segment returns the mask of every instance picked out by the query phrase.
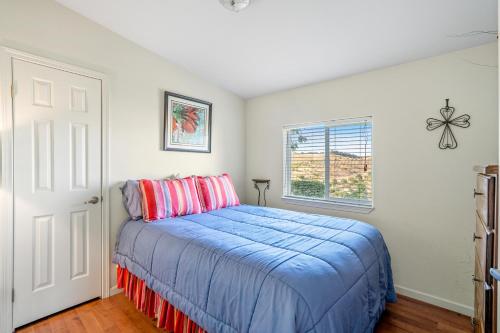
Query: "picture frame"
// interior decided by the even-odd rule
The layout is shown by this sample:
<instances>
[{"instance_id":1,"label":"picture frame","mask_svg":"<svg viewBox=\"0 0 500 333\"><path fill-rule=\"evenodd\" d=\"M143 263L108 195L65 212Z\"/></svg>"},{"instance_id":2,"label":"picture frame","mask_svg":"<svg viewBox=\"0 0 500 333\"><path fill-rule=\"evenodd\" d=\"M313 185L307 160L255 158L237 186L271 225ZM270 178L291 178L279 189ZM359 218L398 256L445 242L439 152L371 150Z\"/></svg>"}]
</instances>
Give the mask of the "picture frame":
<instances>
[{"instance_id":1,"label":"picture frame","mask_svg":"<svg viewBox=\"0 0 500 333\"><path fill-rule=\"evenodd\" d=\"M211 153L211 132L212 110L212 103L198 99L166 91L164 97L164 145L163 150L168 151L194 152L201 153Z\"/></svg>"}]
</instances>

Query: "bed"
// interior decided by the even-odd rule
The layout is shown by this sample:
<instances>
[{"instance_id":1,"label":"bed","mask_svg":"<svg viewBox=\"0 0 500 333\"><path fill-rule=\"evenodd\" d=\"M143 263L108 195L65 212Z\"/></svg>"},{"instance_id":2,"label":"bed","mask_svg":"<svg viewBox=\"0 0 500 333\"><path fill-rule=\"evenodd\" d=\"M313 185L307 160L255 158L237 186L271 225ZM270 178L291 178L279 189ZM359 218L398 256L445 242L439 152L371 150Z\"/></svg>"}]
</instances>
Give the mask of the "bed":
<instances>
[{"instance_id":1,"label":"bed","mask_svg":"<svg viewBox=\"0 0 500 333\"><path fill-rule=\"evenodd\" d=\"M121 273L125 271L143 284L144 288L158 296L208 333L263 332L281 333L294 332L342 332L351 333L372 331L385 308L385 304L396 300L393 284L389 254L381 233L371 225L359 221L271 208L242 205L197 214L165 219L149 223L142 221L126 221L120 230L113 258Z\"/></svg>"}]
</instances>

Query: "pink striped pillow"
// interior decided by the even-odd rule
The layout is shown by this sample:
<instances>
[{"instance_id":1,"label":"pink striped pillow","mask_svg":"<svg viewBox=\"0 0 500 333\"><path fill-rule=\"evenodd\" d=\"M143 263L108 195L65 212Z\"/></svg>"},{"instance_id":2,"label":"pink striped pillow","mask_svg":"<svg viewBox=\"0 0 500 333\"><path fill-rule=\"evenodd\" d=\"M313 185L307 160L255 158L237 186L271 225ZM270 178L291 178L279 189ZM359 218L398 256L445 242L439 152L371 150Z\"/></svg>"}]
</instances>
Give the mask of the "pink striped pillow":
<instances>
[{"instance_id":1,"label":"pink striped pillow","mask_svg":"<svg viewBox=\"0 0 500 333\"><path fill-rule=\"evenodd\" d=\"M198 214L202 212L201 205L196 186L196 180L192 177L186 177L186 178L170 180L148 180L144 179L139 181L142 197L143 219L148 222L169 217L173 217L192 214Z\"/></svg>"},{"instance_id":2,"label":"pink striped pillow","mask_svg":"<svg viewBox=\"0 0 500 333\"><path fill-rule=\"evenodd\" d=\"M240 202L229 174L225 173L220 176L197 177L198 190L203 212L204 212L227 207L240 205Z\"/></svg>"}]
</instances>

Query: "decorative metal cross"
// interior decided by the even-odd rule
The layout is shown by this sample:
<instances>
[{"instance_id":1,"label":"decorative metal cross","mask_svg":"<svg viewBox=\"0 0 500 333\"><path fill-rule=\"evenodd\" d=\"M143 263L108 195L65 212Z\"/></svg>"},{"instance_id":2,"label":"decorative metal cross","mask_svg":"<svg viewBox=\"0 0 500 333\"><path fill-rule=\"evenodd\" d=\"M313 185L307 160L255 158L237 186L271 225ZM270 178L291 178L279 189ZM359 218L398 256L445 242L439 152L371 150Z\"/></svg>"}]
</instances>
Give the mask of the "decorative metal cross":
<instances>
[{"instance_id":1,"label":"decorative metal cross","mask_svg":"<svg viewBox=\"0 0 500 333\"><path fill-rule=\"evenodd\" d=\"M444 120L441 120L433 118L428 118L426 122L427 124L427 130L431 131L444 126L444 130L439 143L439 149L453 149L457 148L458 144L454 136L450 125L457 126L463 128L468 128L470 125L470 116L466 114L460 116L452 119L451 118L456 108L449 106L449 99L446 99L446 106L440 109L440 112Z\"/></svg>"}]
</instances>

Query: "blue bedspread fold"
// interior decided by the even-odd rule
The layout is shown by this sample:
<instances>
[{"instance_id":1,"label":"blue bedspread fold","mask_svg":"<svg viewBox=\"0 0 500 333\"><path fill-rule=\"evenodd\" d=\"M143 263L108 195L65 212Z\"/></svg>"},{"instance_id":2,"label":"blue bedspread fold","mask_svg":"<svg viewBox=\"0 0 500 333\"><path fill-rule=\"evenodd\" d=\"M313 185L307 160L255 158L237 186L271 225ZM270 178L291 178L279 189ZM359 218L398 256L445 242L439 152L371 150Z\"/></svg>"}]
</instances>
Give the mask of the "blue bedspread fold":
<instances>
[{"instance_id":1,"label":"blue bedspread fold","mask_svg":"<svg viewBox=\"0 0 500 333\"><path fill-rule=\"evenodd\" d=\"M122 226L112 261L145 281L148 286L210 333L254 332L259 333L315 332L327 333L340 332L344 333L371 332L384 309L386 301L395 301L396 297L393 285L389 254L381 233L371 225L358 221L256 206L241 205L200 214L166 219L150 223L139 221L128 221Z\"/></svg>"}]
</instances>

